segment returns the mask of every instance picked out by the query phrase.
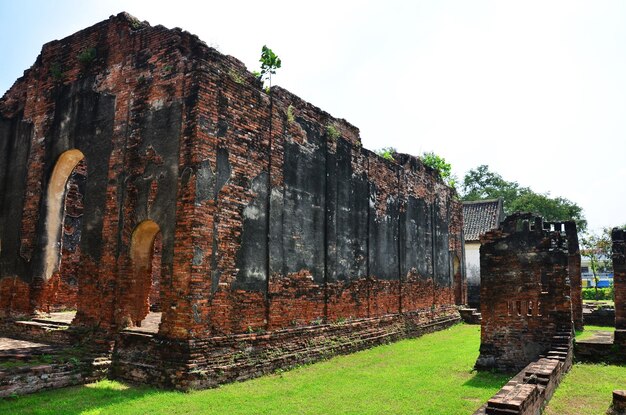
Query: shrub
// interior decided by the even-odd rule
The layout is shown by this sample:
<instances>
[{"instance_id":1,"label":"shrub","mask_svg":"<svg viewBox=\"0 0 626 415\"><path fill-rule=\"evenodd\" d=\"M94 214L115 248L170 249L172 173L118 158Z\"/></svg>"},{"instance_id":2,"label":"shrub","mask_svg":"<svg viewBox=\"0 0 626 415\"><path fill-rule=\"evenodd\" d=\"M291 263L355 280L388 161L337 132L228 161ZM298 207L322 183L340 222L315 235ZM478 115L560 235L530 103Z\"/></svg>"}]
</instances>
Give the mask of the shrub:
<instances>
[{"instance_id":1,"label":"shrub","mask_svg":"<svg viewBox=\"0 0 626 415\"><path fill-rule=\"evenodd\" d=\"M592 288L582 288L582 296L583 300L614 300L614 291L613 287L605 288L597 288L597 299L596 296L596 292L595 288L591 287Z\"/></svg>"},{"instance_id":2,"label":"shrub","mask_svg":"<svg viewBox=\"0 0 626 415\"><path fill-rule=\"evenodd\" d=\"M77 58L80 63L84 66L88 66L95 60L97 53L96 49L92 47L84 50L77 55Z\"/></svg>"}]
</instances>

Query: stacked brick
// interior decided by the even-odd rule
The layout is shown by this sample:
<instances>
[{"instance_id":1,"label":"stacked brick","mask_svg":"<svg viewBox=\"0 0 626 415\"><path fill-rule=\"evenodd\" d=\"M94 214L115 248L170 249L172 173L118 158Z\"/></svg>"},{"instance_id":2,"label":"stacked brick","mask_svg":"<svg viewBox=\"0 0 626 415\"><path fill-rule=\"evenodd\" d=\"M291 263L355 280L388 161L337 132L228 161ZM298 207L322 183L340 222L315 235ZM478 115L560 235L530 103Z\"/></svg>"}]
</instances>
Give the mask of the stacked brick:
<instances>
[{"instance_id":1,"label":"stacked brick","mask_svg":"<svg viewBox=\"0 0 626 415\"><path fill-rule=\"evenodd\" d=\"M466 302L461 207L452 189L415 157L397 154L389 161L361 147L358 129L276 86L269 95L242 63L211 48L186 31L151 26L123 13L59 41L48 43L35 63L0 100L0 238L0 312L6 316L77 306L75 326L96 327L108 337L130 324L137 324L151 307L162 312L159 337L184 342L217 336L412 312L434 315ZM47 240L48 182L59 156L73 148L85 154L66 188L64 210L54 213L65 226L63 242ZM153 241L151 270L142 277L134 272L133 237L139 226L149 221L159 228ZM45 276L46 245L60 243L60 262L51 279ZM76 182L76 171L85 173L84 183Z\"/></svg>"},{"instance_id":2,"label":"stacked brick","mask_svg":"<svg viewBox=\"0 0 626 415\"><path fill-rule=\"evenodd\" d=\"M614 344L620 346L622 354L626 354L626 230L615 228L612 232L612 246L614 275L615 311L615 329Z\"/></svg>"},{"instance_id":3,"label":"stacked brick","mask_svg":"<svg viewBox=\"0 0 626 415\"><path fill-rule=\"evenodd\" d=\"M531 215L518 213L507 217L499 229L486 233L481 239L481 338L480 355L475 366L480 369L497 369L505 371L519 370L548 350L553 345L555 336L572 332L573 327L572 298L572 272L578 272L579 268L570 269L570 264L575 262L571 255L579 255L577 241L571 238L575 233L575 224L571 222L561 223L549 223Z\"/></svg>"}]
</instances>

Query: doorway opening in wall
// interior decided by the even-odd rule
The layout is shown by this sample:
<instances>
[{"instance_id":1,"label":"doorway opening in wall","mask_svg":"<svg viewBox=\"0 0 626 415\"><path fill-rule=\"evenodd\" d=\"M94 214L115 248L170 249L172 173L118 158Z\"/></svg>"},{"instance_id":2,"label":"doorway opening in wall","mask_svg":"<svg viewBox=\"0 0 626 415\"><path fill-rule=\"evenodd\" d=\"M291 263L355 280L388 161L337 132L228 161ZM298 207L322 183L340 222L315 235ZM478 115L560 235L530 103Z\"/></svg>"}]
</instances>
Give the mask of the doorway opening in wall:
<instances>
[{"instance_id":1,"label":"doorway opening in wall","mask_svg":"<svg viewBox=\"0 0 626 415\"><path fill-rule=\"evenodd\" d=\"M82 235L84 202L87 179L87 163L82 152L76 149L66 151L60 155L55 165L48 185L46 197L47 204L46 221L46 244L44 248L44 256L43 283L39 305L42 311L48 312L53 320L69 324L74 316L77 304L79 279L78 274L81 256L81 248L80 244Z\"/></svg>"},{"instance_id":2,"label":"doorway opening in wall","mask_svg":"<svg viewBox=\"0 0 626 415\"><path fill-rule=\"evenodd\" d=\"M454 286L455 305L465 305L464 287L459 257L453 253L452 266L452 279Z\"/></svg>"},{"instance_id":3,"label":"doorway opening in wall","mask_svg":"<svg viewBox=\"0 0 626 415\"><path fill-rule=\"evenodd\" d=\"M132 235L131 246L132 280L133 284L134 300L131 305L134 309L132 310L131 317L134 328L133 330L157 334L161 320L161 279L162 235L159 227L153 220L146 220L137 225Z\"/></svg>"}]
</instances>

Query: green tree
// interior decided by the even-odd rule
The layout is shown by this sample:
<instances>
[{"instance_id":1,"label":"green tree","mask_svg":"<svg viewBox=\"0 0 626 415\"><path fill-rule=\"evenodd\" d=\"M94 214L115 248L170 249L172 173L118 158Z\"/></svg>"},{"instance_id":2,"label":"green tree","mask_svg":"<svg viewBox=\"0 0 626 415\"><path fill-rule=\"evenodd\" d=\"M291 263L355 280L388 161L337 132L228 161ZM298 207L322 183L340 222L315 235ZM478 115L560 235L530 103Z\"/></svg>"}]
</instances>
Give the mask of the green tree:
<instances>
[{"instance_id":1,"label":"green tree","mask_svg":"<svg viewBox=\"0 0 626 415\"><path fill-rule=\"evenodd\" d=\"M271 79L273 74L276 74L277 69L281 68L282 64L281 59L270 49L265 44L262 48L262 52L260 60L261 64L261 69L259 73L259 78L264 82L267 80L269 84L268 91L271 89Z\"/></svg>"},{"instance_id":2,"label":"green tree","mask_svg":"<svg viewBox=\"0 0 626 415\"><path fill-rule=\"evenodd\" d=\"M520 186L517 182L504 180L498 173L490 171L486 164L471 170L465 175L462 188L462 199L467 201L476 200L502 198L504 210L507 215L517 211L526 211L540 215L548 221L560 221L571 220L575 221L579 232L583 232L586 228L587 224L581 207L575 203L563 197L552 197L548 194L537 193L527 187Z\"/></svg>"},{"instance_id":3,"label":"green tree","mask_svg":"<svg viewBox=\"0 0 626 415\"><path fill-rule=\"evenodd\" d=\"M520 192L518 197L511 201L508 207L510 212L519 211L529 211L538 214L548 221L556 221L571 220L576 221L577 229L582 232L586 229L587 223L583 213L582 208L575 203L565 198L561 197L552 198L547 194L542 194L536 193L530 190Z\"/></svg>"},{"instance_id":4,"label":"green tree","mask_svg":"<svg viewBox=\"0 0 626 415\"><path fill-rule=\"evenodd\" d=\"M525 188L521 188L517 182L510 182L505 180L497 173L490 171L488 165L481 165L474 169L469 170L464 177L462 188L462 199L470 201L474 200L502 198L506 210L510 203L518 197L520 193L530 189Z\"/></svg>"},{"instance_id":5,"label":"green tree","mask_svg":"<svg viewBox=\"0 0 626 415\"><path fill-rule=\"evenodd\" d=\"M444 158L438 155L433 152L424 152L420 158L425 165L434 169L439 172L440 177L451 187L455 188L456 182L456 177L452 173L451 164L447 162Z\"/></svg>"},{"instance_id":6,"label":"green tree","mask_svg":"<svg viewBox=\"0 0 626 415\"><path fill-rule=\"evenodd\" d=\"M589 232L584 233L580 240L581 255L589 259L591 272L593 276L595 288L595 297L598 301L598 291L599 273L605 271L612 269L612 247L611 232L610 228L605 228L601 233Z\"/></svg>"}]
</instances>

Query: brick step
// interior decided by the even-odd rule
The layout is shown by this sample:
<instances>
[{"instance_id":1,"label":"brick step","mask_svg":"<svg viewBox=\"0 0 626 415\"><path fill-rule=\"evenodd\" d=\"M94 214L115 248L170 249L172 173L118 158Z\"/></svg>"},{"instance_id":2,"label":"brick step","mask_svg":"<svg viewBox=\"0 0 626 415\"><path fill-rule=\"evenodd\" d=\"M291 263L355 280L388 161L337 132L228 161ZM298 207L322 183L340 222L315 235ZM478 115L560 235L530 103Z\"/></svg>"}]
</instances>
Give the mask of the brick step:
<instances>
[{"instance_id":1,"label":"brick step","mask_svg":"<svg viewBox=\"0 0 626 415\"><path fill-rule=\"evenodd\" d=\"M28 361L28 360L42 355L53 354L58 352L58 348L51 346L39 346L41 347L36 347L17 349L8 349L0 351L0 361L15 360L21 360Z\"/></svg>"},{"instance_id":2,"label":"brick step","mask_svg":"<svg viewBox=\"0 0 626 415\"><path fill-rule=\"evenodd\" d=\"M491 408L487 407L485 410L485 414L488 415L519 415L520 412L518 410L502 408Z\"/></svg>"},{"instance_id":3,"label":"brick step","mask_svg":"<svg viewBox=\"0 0 626 415\"><path fill-rule=\"evenodd\" d=\"M63 330L67 329L68 325L62 326L56 324L46 323L35 321L30 320L28 321L17 321L13 323L18 327L36 327L46 331Z\"/></svg>"},{"instance_id":4,"label":"brick step","mask_svg":"<svg viewBox=\"0 0 626 415\"><path fill-rule=\"evenodd\" d=\"M48 326L61 327L65 328L69 327L69 324L64 322L48 320L49 319L38 318L34 318L29 321L40 323Z\"/></svg>"},{"instance_id":5,"label":"brick step","mask_svg":"<svg viewBox=\"0 0 626 415\"><path fill-rule=\"evenodd\" d=\"M557 356L549 355L545 358L552 360L557 360L563 362L565 362L567 360L566 357L561 356Z\"/></svg>"},{"instance_id":6,"label":"brick step","mask_svg":"<svg viewBox=\"0 0 626 415\"><path fill-rule=\"evenodd\" d=\"M136 366L144 368L155 368L158 366L151 364L143 363L138 361L120 360L115 363L119 364L131 366Z\"/></svg>"},{"instance_id":7,"label":"brick step","mask_svg":"<svg viewBox=\"0 0 626 415\"><path fill-rule=\"evenodd\" d=\"M528 399L538 395L537 386L530 384L509 384L506 385L495 395L488 401L485 413L488 414L500 415L511 414L519 414L524 402Z\"/></svg>"},{"instance_id":8,"label":"brick step","mask_svg":"<svg viewBox=\"0 0 626 415\"><path fill-rule=\"evenodd\" d=\"M545 378L537 378L531 381L531 377L524 377L524 382L534 384L540 385L545 387L548 385L549 381L549 379Z\"/></svg>"},{"instance_id":9,"label":"brick step","mask_svg":"<svg viewBox=\"0 0 626 415\"><path fill-rule=\"evenodd\" d=\"M569 341L571 338L572 337L568 334L564 335L560 334L557 334L552 337L554 339L552 340L563 341Z\"/></svg>"}]
</instances>

